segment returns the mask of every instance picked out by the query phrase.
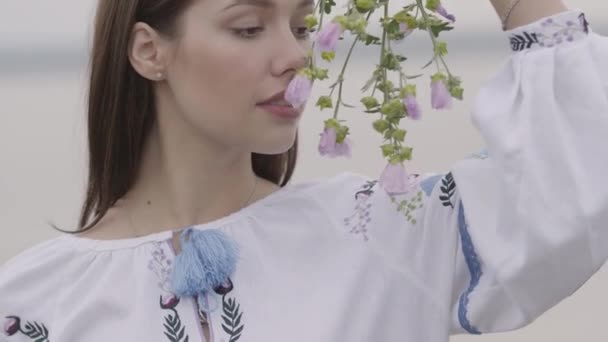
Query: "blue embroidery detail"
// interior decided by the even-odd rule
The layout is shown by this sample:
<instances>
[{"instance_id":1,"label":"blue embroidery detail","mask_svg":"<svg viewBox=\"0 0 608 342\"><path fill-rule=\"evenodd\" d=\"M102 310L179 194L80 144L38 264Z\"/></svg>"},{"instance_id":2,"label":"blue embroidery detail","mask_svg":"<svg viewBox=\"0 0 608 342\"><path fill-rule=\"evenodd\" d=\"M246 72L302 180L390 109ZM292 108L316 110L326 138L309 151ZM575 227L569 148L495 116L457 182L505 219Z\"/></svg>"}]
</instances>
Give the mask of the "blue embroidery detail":
<instances>
[{"instance_id":1,"label":"blue embroidery detail","mask_svg":"<svg viewBox=\"0 0 608 342\"><path fill-rule=\"evenodd\" d=\"M475 334L482 334L479 330L470 323L467 316L468 312L469 296L474 290L478 284L483 273L481 269L481 266L470 235L468 229L465 219L464 209L461 200L460 202L458 216L458 226L461 239L462 251L470 273L471 278L468 288L461 294L459 302L458 315L459 321L461 325L468 333Z\"/></svg>"},{"instance_id":2,"label":"blue embroidery detail","mask_svg":"<svg viewBox=\"0 0 608 342\"><path fill-rule=\"evenodd\" d=\"M443 176L444 175L436 175L427 178L420 182L420 186L427 196L430 196L434 188L437 183Z\"/></svg>"}]
</instances>

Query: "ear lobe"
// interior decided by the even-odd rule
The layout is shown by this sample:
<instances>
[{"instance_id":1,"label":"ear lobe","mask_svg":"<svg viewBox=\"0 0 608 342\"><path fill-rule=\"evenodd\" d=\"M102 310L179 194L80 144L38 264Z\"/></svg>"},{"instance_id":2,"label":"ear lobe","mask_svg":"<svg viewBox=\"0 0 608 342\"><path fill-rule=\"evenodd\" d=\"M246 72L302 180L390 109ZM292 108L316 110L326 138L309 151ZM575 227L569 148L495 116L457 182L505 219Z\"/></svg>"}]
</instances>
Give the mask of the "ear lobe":
<instances>
[{"instance_id":1,"label":"ear lobe","mask_svg":"<svg viewBox=\"0 0 608 342\"><path fill-rule=\"evenodd\" d=\"M154 29L147 24L139 22L134 25L131 35L128 54L130 62L134 69L138 73L143 77L152 80L158 80L158 73L165 69L163 63L160 52L161 42L161 37Z\"/></svg>"}]
</instances>

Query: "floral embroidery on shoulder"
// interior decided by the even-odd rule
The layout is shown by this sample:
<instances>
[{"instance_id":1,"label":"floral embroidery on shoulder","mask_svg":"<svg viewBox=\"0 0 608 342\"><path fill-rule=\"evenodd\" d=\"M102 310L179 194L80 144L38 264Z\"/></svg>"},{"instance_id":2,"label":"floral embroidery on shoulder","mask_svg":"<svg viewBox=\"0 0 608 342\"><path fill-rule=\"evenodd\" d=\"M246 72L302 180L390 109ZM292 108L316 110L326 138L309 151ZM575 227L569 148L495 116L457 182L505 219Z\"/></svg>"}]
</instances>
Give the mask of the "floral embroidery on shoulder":
<instances>
[{"instance_id":1,"label":"floral embroidery on shoulder","mask_svg":"<svg viewBox=\"0 0 608 342\"><path fill-rule=\"evenodd\" d=\"M154 250L152 253L152 257L148 264L148 269L152 271L157 277L159 281L158 283L158 287L167 293L171 293L170 284L169 280L172 267L172 260L168 258L166 253L160 242L154 242Z\"/></svg>"},{"instance_id":2,"label":"floral embroidery on shoulder","mask_svg":"<svg viewBox=\"0 0 608 342\"><path fill-rule=\"evenodd\" d=\"M417 191L412 195L405 199L399 200L393 195L390 196L392 202L397 205L397 210L403 214L408 222L414 225L417 223L416 216L417 211L423 208L424 204L423 199L423 190L421 189Z\"/></svg>"},{"instance_id":3,"label":"floral embroidery on shoulder","mask_svg":"<svg viewBox=\"0 0 608 342\"><path fill-rule=\"evenodd\" d=\"M369 203L369 199L374 193L374 189L373 189L378 182L376 179L372 181L367 181L365 185L363 185L361 189L355 193L355 207L352 214L348 217L344 217L344 224L350 229L350 233L356 235L361 235L365 241L369 240L367 227L371 220L371 203Z\"/></svg>"},{"instance_id":4,"label":"floral embroidery on shoulder","mask_svg":"<svg viewBox=\"0 0 608 342\"><path fill-rule=\"evenodd\" d=\"M542 21L539 26L524 30L518 31L510 36L511 47L513 51L521 51L529 49L548 47L550 48L563 43L575 41L579 37L587 35L589 31L589 25L583 13L576 15L572 13L568 13L567 15L547 18Z\"/></svg>"},{"instance_id":5,"label":"floral embroidery on shoulder","mask_svg":"<svg viewBox=\"0 0 608 342\"><path fill-rule=\"evenodd\" d=\"M416 216L419 210L423 209L425 202L425 198L430 196L435 185L442 176L441 175L437 175L429 177L423 177L419 174L415 174L410 177L410 186L407 192L402 194L408 197L399 201L394 194L391 194L391 201L397 205L397 210L402 213L410 224L416 225L417 221Z\"/></svg>"},{"instance_id":6,"label":"floral embroidery on shoulder","mask_svg":"<svg viewBox=\"0 0 608 342\"><path fill-rule=\"evenodd\" d=\"M20 333L28 337L34 341L39 342L50 342L49 337L49 331L45 325L41 323L37 322L27 322L22 326L21 318L17 316L7 316L4 326L4 334L9 337Z\"/></svg>"}]
</instances>

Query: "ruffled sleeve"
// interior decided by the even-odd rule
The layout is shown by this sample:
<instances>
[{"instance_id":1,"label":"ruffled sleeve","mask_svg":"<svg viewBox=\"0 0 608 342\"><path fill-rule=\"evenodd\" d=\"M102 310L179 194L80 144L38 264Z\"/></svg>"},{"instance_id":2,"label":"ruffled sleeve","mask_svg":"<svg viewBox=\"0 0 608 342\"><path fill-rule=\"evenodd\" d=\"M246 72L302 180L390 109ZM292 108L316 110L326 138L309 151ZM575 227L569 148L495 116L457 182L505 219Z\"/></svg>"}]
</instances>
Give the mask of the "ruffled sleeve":
<instances>
[{"instance_id":1,"label":"ruffled sleeve","mask_svg":"<svg viewBox=\"0 0 608 342\"><path fill-rule=\"evenodd\" d=\"M513 52L477 95L472 114L473 121L485 140L486 150L458 162L447 172L412 177L410 189L403 193L386 193L375 180L353 174L337 178L319 199L334 218L334 224L382 257L393 269L408 276L444 320L434 324L446 334L495 332L516 329L529 323L583 285L604 263L608 255L608 157L604 150L608 133L608 39L592 32L580 11L568 11L508 32ZM409 296L405 291L391 296Z\"/></svg>"},{"instance_id":2,"label":"ruffled sleeve","mask_svg":"<svg viewBox=\"0 0 608 342\"><path fill-rule=\"evenodd\" d=\"M472 114L473 120L487 144L487 154L459 162L451 170L449 182L453 189L439 183L431 199L436 215L429 215L424 226L429 227L449 222L458 233L458 246L452 286L452 332L484 333L515 329L529 323L545 311L575 291L603 265L608 255L608 158L604 150L608 133L608 39L592 32L580 11L568 11L508 32L513 53L508 60L478 93ZM442 200L450 193L453 206L444 206Z\"/></svg>"}]
</instances>

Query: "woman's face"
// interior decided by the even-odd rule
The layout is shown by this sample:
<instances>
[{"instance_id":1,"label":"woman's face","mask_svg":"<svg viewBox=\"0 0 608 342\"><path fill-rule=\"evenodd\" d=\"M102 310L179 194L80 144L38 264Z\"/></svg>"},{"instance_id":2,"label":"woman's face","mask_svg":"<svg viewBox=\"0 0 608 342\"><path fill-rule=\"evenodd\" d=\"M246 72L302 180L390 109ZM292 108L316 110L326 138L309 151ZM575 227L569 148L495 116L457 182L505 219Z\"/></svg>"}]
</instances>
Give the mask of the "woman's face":
<instances>
[{"instance_id":1,"label":"woman's face","mask_svg":"<svg viewBox=\"0 0 608 342\"><path fill-rule=\"evenodd\" d=\"M304 22L305 17L313 11L313 0L197 0L183 15L180 22L180 34L172 48L172 57L166 71L168 90L180 119L194 135L200 135L220 145L229 148L245 148L257 153L276 154L287 151L293 145L300 117L289 119L274 114L258 105L278 93L285 91L296 70L306 65L307 53L310 46L310 38Z\"/></svg>"}]
</instances>

